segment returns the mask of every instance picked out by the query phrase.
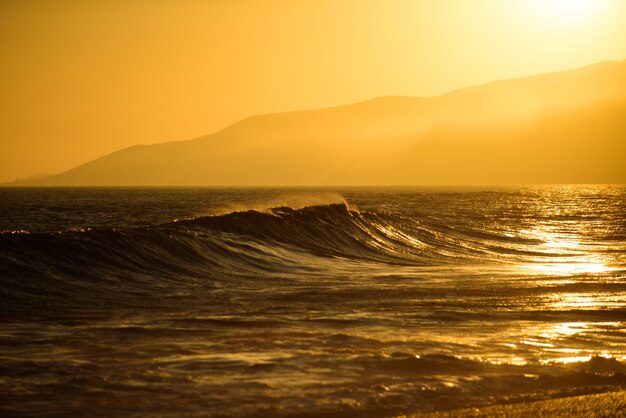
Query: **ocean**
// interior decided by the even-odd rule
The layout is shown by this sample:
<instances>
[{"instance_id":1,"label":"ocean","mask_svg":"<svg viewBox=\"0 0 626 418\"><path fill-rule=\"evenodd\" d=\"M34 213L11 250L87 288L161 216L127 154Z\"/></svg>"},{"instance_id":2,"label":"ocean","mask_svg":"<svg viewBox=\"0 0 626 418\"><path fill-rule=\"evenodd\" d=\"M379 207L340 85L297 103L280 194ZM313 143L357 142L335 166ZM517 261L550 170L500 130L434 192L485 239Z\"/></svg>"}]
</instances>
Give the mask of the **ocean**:
<instances>
[{"instance_id":1,"label":"ocean","mask_svg":"<svg viewBox=\"0 0 626 418\"><path fill-rule=\"evenodd\" d=\"M626 185L559 186L366 188L1 188L0 198L0 416L179 417L384 417L611 391L626 387Z\"/></svg>"}]
</instances>

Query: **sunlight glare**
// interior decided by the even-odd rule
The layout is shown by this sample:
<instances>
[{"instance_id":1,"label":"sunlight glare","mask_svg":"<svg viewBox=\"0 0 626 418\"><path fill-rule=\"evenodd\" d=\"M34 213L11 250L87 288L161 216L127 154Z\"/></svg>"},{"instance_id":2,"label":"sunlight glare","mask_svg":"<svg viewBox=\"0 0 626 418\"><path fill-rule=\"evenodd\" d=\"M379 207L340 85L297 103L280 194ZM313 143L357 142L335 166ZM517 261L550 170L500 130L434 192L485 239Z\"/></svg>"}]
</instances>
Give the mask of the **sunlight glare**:
<instances>
[{"instance_id":1,"label":"sunlight glare","mask_svg":"<svg viewBox=\"0 0 626 418\"><path fill-rule=\"evenodd\" d=\"M564 234L556 232L547 227L538 227L535 229L525 230L521 231L525 236L542 241L542 253L550 257L537 257L534 263L521 266L523 269L537 272L539 274L546 274L563 276L577 274L596 274L605 273L613 270L598 253L589 253L589 249L584 246L580 241L578 236Z\"/></svg>"},{"instance_id":2,"label":"sunlight glare","mask_svg":"<svg viewBox=\"0 0 626 418\"><path fill-rule=\"evenodd\" d=\"M591 360L592 356L588 355L590 356L581 356L567 357L563 357L546 360L541 360L540 362L544 364L555 363L567 364L576 363L582 363Z\"/></svg>"},{"instance_id":3,"label":"sunlight glare","mask_svg":"<svg viewBox=\"0 0 626 418\"><path fill-rule=\"evenodd\" d=\"M590 0L535 0L533 3L536 11L547 19L554 21L566 21L587 19L597 9L598 1Z\"/></svg>"},{"instance_id":4,"label":"sunlight glare","mask_svg":"<svg viewBox=\"0 0 626 418\"><path fill-rule=\"evenodd\" d=\"M613 269L600 261L594 260L582 260L579 262L572 262L564 258L560 262L533 264L522 266L526 269L534 271L540 274L565 275L580 274L596 274L609 272Z\"/></svg>"},{"instance_id":5,"label":"sunlight glare","mask_svg":"<svg viewBox=\"0 0 626 418\"><path fill-rule=\"evenodd\" d=\"M543 0L536 2L540 8L541 7L544 12L552 17L563 18L578 18L589 14L593 9L595 1L591 0Z\"/></svg>"}]
</instances>

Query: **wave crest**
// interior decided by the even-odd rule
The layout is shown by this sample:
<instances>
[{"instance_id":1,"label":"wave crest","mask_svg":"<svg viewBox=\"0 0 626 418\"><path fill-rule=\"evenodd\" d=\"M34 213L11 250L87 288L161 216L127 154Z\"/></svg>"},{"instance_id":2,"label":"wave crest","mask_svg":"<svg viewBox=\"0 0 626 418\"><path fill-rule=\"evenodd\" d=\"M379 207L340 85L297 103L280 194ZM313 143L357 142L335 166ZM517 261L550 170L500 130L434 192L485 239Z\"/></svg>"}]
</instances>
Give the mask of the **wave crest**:
<instances>
[{"instance_id":1,"label":"wave crest","mask_svg":"<svg viewBox=\"0 0 626 418\"><path fill-rule=\"evenodd\" d=\"M21 297L45 292L60 295L73 292L100 292L102 286L114 287L117 291L144 294L147 288L185 281L206 286L217 285L222 280L255 280L266 275L286 275L340 268L349 269L357 263L383 263L388 265L429 266L463 263L471 264L506 260L506 257L521 257L517 253L528 244L510 237L492 236L482 231L459 231L443 225L428 224L392 213L354 210L346 202L295 208L284 206L261 211L248 210L142 227L119 229L77 229L54 233L0 233L0 275L4 277L1 290L5 297Z\"/></svg>"}]
</instances>

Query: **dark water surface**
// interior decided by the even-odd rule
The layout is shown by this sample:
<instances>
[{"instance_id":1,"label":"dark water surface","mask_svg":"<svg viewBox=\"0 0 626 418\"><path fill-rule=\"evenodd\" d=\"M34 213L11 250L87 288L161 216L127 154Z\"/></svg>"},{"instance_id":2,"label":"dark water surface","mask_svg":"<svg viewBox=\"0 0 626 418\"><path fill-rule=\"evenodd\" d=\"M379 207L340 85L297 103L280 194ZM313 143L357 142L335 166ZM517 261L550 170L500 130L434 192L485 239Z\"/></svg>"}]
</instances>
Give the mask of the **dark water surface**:
<instances>
[{"instance_id":1,"label":"dark water surface","mask_svg":"<svg viewBox=\"0 0 626 418\"><path fill-rule=\"evenodd\" d=\"M499 188L195 189L0 189L0 414L4 416L299 416L376 417L602 391L626 386L626 186L540 186Z\"/></svg>"}]
</instances>

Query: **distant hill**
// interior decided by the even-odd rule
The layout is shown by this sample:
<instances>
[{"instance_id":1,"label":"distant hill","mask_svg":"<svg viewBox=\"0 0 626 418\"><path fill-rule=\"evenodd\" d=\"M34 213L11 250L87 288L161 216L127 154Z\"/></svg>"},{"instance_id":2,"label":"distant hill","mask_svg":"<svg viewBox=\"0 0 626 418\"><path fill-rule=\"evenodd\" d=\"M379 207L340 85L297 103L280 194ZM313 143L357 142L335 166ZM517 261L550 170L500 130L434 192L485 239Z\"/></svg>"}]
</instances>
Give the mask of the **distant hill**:
<instances>
[{"instance_id":1,"label":"distant hill","mask_svg":"<svg viewBox=\"0 0 626 418\"><path fill-rule=\"evenodd\" d=\"M497 82L460 90L434 98L384 97L346 106L317 110L262 115L245 119L218 132L192 140L130 147L99 158L57 175L14 183L14 185L55 186L258 185L353 185L559 183L626 183L626 61L597 64L576 70Z\"/></svg>"}]
</instances>

